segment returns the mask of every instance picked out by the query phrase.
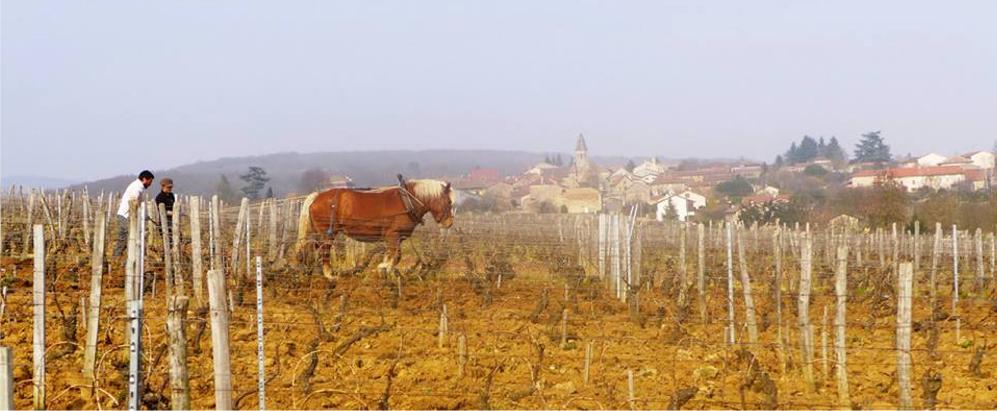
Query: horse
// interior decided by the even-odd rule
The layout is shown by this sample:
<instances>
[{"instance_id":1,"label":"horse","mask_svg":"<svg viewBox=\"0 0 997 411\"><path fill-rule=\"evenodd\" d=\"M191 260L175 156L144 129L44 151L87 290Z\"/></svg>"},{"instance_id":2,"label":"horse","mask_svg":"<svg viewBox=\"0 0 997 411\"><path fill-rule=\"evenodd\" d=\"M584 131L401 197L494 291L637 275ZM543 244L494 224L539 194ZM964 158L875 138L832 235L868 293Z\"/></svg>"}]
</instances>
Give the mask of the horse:
<instances>
[{"instance_id":1,"label":"horse","mask_svg":"<svg viewBox=\"0 0 997 411\"><path fill-rule=\"evenodd\" d=\"M298 240L295 254L301 259L303 247L312 231L320 233L319 248L322 258L323 275L331 280L333 271L329 261L329 256L332 243L339 233L362 242L386 242L387 248L383 262L377 266L379 270L390 273L401 259L401 243L411 236L416 227L422 224L425 214L431 213L436 222L443 228L450 228L454 222L453 209L455 193L447 181L424 179L403 180L399 175L399 185L372 189L335 188L312 193L305 198L299 218Z\"/></svg>"}]
</instances>

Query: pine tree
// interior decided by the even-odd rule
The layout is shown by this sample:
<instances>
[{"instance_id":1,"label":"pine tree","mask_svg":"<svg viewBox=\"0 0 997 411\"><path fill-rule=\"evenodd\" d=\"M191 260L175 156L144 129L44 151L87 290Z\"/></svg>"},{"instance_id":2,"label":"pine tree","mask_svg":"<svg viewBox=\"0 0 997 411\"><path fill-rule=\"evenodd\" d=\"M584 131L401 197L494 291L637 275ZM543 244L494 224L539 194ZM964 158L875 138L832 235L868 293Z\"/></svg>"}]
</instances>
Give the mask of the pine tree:
<instances>
[{"instance_id":1,"label":"pine tree","mask_svg":"<svg viewBox=\"0 0 997 411\"><path fill-rule=\"evenodd\" d=\"M265 186L270 179L263 168L255 166L250 166L247 174L240 176L240 179L247 183L241 190L246 196L252 200L258 199L260 192Z\"/></svg>"},{"instance_id":2,"label":"pine tree","mask_svg":"<svg viewBox=\"0 0 997 411\"><path fill-rule=\"evenodd\" d=\"M784 165L784 160L782 155L777 155L777 156L774 163L774 167L777 169L782 168Z\"/></svg>"},{"instance_id":3,"label":"pine tree","mask_svg":"<svg viewBox=\"0 0 997 411\"><path fill-rule=\"evenodd\" d=\"M632 159L630 161L629 159L625 167L628 172L632 172L635 168L636 166Z\"/></svg>"},{"instance_id":4,"label":"pine tree","mask_svg":"<svg viewBox=\"0 0 997 411\"><path fill-rule=\"evenodd\" d=\"M862 140L856 145L855 154L855 160L861 162L870 162L881 163L890 161L892 157L889 146L884 144L884 140L880 135L881 131L874 131L862 135Z\"/></svg>"},{"instance_id":5,"label":"pine tree","mask_svg":"<svg viewBox=\"0 0 997 411\"><path fill-rule=\"evenodd\" d=\"M786 161L790 164L794 164L798 162L798 148L795 140L791 145L789 149L786 154Z\"/></svg>"},{"instance_id":6,"label":"pine tree","mask_svg":"<svg viewBox=\"0 0 997 411\"><path fill-rule=\"evenodd\" d=\"M842 167L847 161L847 155L841 147L836 137L832 136L832 137L826 147L824 157L831 161L835 167Z\"/></svg>"},{"instance_id":7,"label":"pine tree","mask_svg":"<svg viewBox=\"0 0 997 411\"><path fill-rule=\"evenodd\" d=\"M821 136L820 138L819 136L818 149L818 156L827 158L827 147L828 147L823 136Z\"/></svg>"},{"instance_id":8,"label":"pine tree","mask_svg":"<svg viewBox=\"0 0 997 411\"><path fill-rule=\"evenodd\" d=\"M820 149L818 144L811 136L804 136L797 152L797 163L808 162L814 160L820 153Z\"/></svg>"}]
</instances>

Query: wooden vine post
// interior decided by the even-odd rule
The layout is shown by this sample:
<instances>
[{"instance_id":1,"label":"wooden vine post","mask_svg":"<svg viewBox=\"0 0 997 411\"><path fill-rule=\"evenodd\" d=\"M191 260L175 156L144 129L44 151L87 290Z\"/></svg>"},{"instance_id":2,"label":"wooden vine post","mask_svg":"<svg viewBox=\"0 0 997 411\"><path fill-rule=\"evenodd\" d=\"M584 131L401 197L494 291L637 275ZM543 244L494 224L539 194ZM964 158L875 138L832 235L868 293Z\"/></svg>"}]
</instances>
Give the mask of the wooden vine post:
<instances>
[{"instance_id":1,"label":"wooden vine post","mask_svg":"<svg viewBox=\"0 0 997 411\"><path fill-rule=\"evenodd\" d=\"M34 263L33 278L33 309L34 313L32 346L33 350L33 387L34 409L41 410L46 409L46 394L45 379L46 363L45 354L46 348L45 343L46 333L45 326L46 292L45 269L45 252L44 229L41 224L35 224L33 228Z\"/></svg>"},{"instance_id":2,"label":"wooden vine post","mask_svg":"<svg viewBox=\"0 0 997 411\"><path fill-rule=\"evenodd\" d=\"M15 386L13 370L13 352L10 347L0 346L0 409L5 410L15 410L13 401L14 397L14 386Z\"/></svg>"},{"instance_id":3,"label":"wooden vine post","mask_svg":"<svg viewBox=\"0 0 997 411\"><path fill-rule=\"evenodd\" d=\"M263 314L263 283L262 260L260 256L255 256L256 286L256 302L257 314L256 318L257 334L257 351L258 373L258 402L260 410L266 410L266 396L265 391L266 377L265 366Z\"/></svg>"},{"instance_id":4,"label":"wooden vine post","mask_svg":"<svg viewBox=\"0 0 997 411\"><path fill-rule=\"evenodd\" d=\"M705 249L704 226L701 222L697 226L697 287L700 316L701 323L706 324L708 319L707 316L707 309L705 291Z\"/></svg>"},{"instance_id":5,"label":"wooden vine post","mask_svg":"<svg viewBox=\"0 0 997 411\"><path fill-rule=\"evenodd\" d=\"M102 300L102 282L104 258L105 234L105 216L97 213L94 236L92 243L91 270L91 284L86 325L86 337L84 351L84 360L83 373L85 377L90 379L94 386L96 377L94 370L96 358L96 352L99 329L100 311Z\"/></svg>"},{"instance_id":6,"label":"wooden vine post","mask_svg":"<svg viewBox=\"0 0 997 411\"><path fill-rule=\"evenodd\" d=\"M835 333L834 347L837 361L836 370L838 398L838 406L844 409L850 409L851 405L849 391L847 371L846 328L847 277L847 262L848 250L846 245L839 245L837 251L837 263L835 273L836 312L834 321Z\"/></svg>"},{"instance_id":7,"label":"wooden vine post","mask_svg":"<svg viewBox=\"0 0 997 411\"><path fill-rule=\"evenodd\" d=\"M169 359L170 375L171 405L173 410L186 410L191 408L190 391L186 347L187 343L186 332L186 316L189 300L187 296L175 295L168 297L168 309L167 326L169 337L169 345L170 355Z\"/></svg>"},{"instance_id":8,"label":"wooden vine post","mask_svg":"<svg viewBox=\"0 0 997 411\"><path fill-rule=\"evenodd\" d=\"M226 301L227 296L224 273L220 270L208 270L208 289L210 310L213 368L215 391L215 406L217 410L232 410L232 394L229 337L229 313Z\"/></svg>"},{"instance_id":9,"label":"wooden vine post","mask_svg":"<svg viewBox=\"0 0 997 411\"><path fill-rule=\"evenodd\" d=\"M912 297L911 293L912 287L913 269L911 263L903 263L899 265L897 296L897 320L896 339L897 361L897 372L899 391L899 409L912 409L911 390L911 311Z\"/></svg>"},{"instance_id":10,"label":"wooden vine post","mask_svg":"<svg viewBox=\"0 0 997 411\"><path fill-rule=\"evenodd\" d=\"M733 345L736 341L735 327L736 329L734 306L734 287L732 246L732 223L727 221L726 226L727 264L728 300L728 323L726 337L727 343Z\"/></svg>"},{"instance_id":11,"label":"wooden vine post","mask_svg":"<svg viewBox=\"0 0 997 411\"><path fill-rule=\"evenodd\" d=\"M739 229L737 237L738 249L738 257L740 269L740 278L744 300L746 325L748 330L748 340L752 347L758 343L758 333L756 321L755 309L752 292L752 287L747 267L742 234Z\"/></svg>"},{"instance_id":12,"label":"wooden vine post","mask_svg":"<svg viewBox=\"0 0 997 411\"><path fill-rule=\"evenodd\" d=\"M202 250L201 235L200 212L200 198L196 196L192 196L189 201L190 205L190 226L191 248L192 285L195 302L197 307L202 307L204 303L203 294L203 283Z\"/></svg>"},{"instance_id":13,"label":"wooden vine post","mask_svg":"<svg viewBox=\"0 0 997 411\"><path fill-rule=\"evenodd\" d=\"M814 355L813 354L813 333L810 321L809 313L812 273L812 240L809 234L804 236L801 253L801 263L798 304L798 322L800 343L802 355L804 377L808 387L811 391L815 390L815 384L813 368Z\"/></svg>"}]
</instances>

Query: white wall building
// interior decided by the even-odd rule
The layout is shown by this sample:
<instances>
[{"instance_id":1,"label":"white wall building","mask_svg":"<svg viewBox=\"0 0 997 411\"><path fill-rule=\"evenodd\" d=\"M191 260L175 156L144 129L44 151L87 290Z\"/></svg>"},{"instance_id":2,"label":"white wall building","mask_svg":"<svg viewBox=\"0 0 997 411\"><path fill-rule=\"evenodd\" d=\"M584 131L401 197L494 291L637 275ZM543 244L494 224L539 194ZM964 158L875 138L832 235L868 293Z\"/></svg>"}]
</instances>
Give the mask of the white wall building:
<instances>
[{"instance_id":1,"label":"white wall building","mask_svg":"<svg viewBox=\"0 0 997 411\"><path fill-rule=\"evenodd\" d=\"M948 158L936 153L930 153L920 157L916 159L917 165L924 167L937 166L943 162Z\"/></svg>"},{"instance_id":2,"label":"white wall building","mask_svg":"<svg viewBox=\"0 0 997 411\"><path fill-rule=\"evenodd\" d=\"M972 162L976 166L982 169L993 169L995 166L995 156L994 152L986 151L978 151L966 155Z\"/></svg>"},{"instance_id":3,"label":"white wall building","mask_svg":"<svg viewBox=\"0 0 997 411\"><path fill-rule=\"evenodd\" d=\"M678 194L670 193L656 201L656 217L657 221L664 221L669 218L669 206L672 206L675 217L678 221L688 221L689 217L694 216L697 210L706 206L706 197L691 191L686 191Z\"/></svg>"},{"instance_id":4,"label":"white wall building","mask_svg":"<svg viewBox=\"0 0 997 411\"><path fill-rule=\"evenodd\" d=\"M935 189L949 189L963 182L970 182L973 189L982 189L986 180L983 171L975 168L967 169L960 166L952 165L950 166L896 168L881 170L871 170L861 171L853 174L850 183L851 187L870 187L882 182L893 181L903 186L909 191L913 191L924 188Z\"/></svg>"}]
</instances>

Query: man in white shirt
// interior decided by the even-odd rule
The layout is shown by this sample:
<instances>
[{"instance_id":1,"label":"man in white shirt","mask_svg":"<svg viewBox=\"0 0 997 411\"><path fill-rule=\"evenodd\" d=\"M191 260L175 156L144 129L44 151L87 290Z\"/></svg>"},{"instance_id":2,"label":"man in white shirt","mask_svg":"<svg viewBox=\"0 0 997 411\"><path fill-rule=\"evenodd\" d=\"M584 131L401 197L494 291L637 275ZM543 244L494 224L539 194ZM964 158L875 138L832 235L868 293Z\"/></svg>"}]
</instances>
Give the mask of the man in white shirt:
<instances>
[{"instance_id":1,"label":"man in white shirt","mask_svg":"<svg viewBox=\"0 0 997 411\"><path fill-rule=\"evenodd\" d=\"M141 201L141 196L154 180L154 176L149 170L143 170L139 175L125 190L120 201L117 213L118 225L118 239L113 254L114 258L120 256L126 248L128 239L129 219L129 205L131 201Z\"/></svg>"}]
</instances>

